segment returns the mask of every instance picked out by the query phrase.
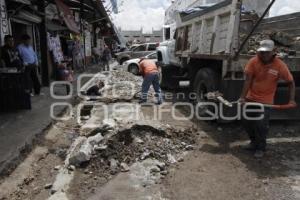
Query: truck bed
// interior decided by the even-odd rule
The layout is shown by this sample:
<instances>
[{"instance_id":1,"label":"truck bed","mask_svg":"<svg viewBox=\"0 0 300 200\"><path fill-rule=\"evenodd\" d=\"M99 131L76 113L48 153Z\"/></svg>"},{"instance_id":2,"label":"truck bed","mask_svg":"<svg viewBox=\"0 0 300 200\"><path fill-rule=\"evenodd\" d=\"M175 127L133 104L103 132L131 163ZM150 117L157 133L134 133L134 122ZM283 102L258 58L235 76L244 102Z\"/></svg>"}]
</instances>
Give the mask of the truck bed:
<instances>
[{"instance_id":1,"label":"truck bed","mask_svg":"<svg viewBox=\"0 0 300 200\"><path fill-rule=\"evenodd\" d=\"M255 19L255 13L240 15L239 2L238 0L226 0L222 2L204 10L187 15L181 16L181 23L178 27L175 35L176 39L176 55L180 57L195 57L195 56L208 58L212 55L212 59L218 58L225 59L229 58L234 55L235 52L241 43L250 31L258 19L258 15ZM290 39L300 35L300 12L292 14L264 19L261 23L245 48L242 54L254 54L260 39L270 37L270 36L264 33L276 33L281 32L289 36L288 38ZM288 46L280 44L281 40L276 44L282 49L290 48L291 49L300 51L300 41L294 43L298 46ZM292 57L292 64L298 58Z\"/></svg>"},{"instance_id":2,"label":"truck bed","mask_svg":"<svg viewBox=\"0 0 300 200\"><path fill-rule=\"evenodd\" d=\"M259 26L256 32L261 32L265 30L274 30L279 31L286 32L290 35L294 37L300 36L300 22L299 24L300 18L300 12L296 13L285 15L274 17L264 19L260 25Z\"/></svg>"}]
</instances>

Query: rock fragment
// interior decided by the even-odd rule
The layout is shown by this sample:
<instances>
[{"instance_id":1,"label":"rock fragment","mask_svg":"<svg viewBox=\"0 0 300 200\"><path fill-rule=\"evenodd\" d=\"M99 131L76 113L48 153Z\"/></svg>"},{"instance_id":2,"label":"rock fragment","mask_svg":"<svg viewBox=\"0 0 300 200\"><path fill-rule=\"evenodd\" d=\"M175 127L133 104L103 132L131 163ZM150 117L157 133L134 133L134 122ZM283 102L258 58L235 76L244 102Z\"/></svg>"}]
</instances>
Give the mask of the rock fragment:
<instances>
[{"instance_id":1,"label":"rock fragment","mask_svg":"<svg viewBox=\"0 0 300 200\"><path fill-rule=\"evenodd\" d=\"M130 170L129 166L125 163L121 163L120 165L121 169L121 172L126 172L130 171Z\"/></svg>"},{"instance_id":2,"label":"rock fragment","mask_svg":"<svg viewBox=\"0 0 300 200\"><path fill-rule=\"evenodd\" d=\"M112 159L109 160L110 164L110 169L112 174L116 174L118 169L118 161L117 160L112 158Z\"/></svg>"},{"instance_id":3,"label":"rock fragment","mask_svg":"<svg viewBox=\"0 0 300 200\"><path fill-rule=\"evenodd\" d=\"M54 184L48 183L50 184L47 184L43 187L46 189L51 189L53 185Z\"/></svg>"}]
</instances>

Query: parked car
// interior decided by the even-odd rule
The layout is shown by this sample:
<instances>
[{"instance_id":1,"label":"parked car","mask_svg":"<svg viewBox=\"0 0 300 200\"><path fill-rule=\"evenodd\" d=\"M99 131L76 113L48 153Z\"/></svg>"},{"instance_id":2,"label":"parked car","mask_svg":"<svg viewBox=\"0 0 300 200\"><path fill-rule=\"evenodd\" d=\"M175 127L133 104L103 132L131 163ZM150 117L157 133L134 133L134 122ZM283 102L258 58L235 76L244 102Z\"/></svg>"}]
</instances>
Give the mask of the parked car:
<instances>
[{"instance_id":1,"label":"parked car","mask_svg":"<svg viewBox=\"0 0 300 200\"><path fill-rule=\"evenodd\" d=\"M135 75L139 75L139 64L138 64L140 60L140 58L135 58L137 59L132 59L124 62L122 66L121 66L124 71L127 71ZM154 52L150 54L149 53L146 57L145 55L145 58L150 59L156 62L157 62L157 54L158 53Z\"/></svg>"},{"instance_id":2,"label":"parked car","mask_svg":"<svg viewBox=\"0 0 300 200\"><path fill-rule=\"evenodd\" d=\"M146 44L141 44L131 50L119 53L116 54L118 63L121 65L126 61L131 59L138 58L148 55L148 54L156 51L156 48L160 45L157 43L144 43Z\"/></svg>"},{"instance_id":3,"label":"parked car","mask_svg":"<svg viewBox=\"0 0 300 200\"><path fill-rule=\"evenodd\" d=\"M128 48L126 46L122 46L118 45L115 49L112 50L112 54L115 59L117 57L115 56L119 53L126 51L128 51Z\"/></svg>"},{"instance_id":4,"label":"parked car","mask_svg":"<svg viewBox=\"0 0 300 200\"><path fill-rule=\"evenodd\" d=\"M129 50L132 50L141 44L132 44L134 45L130 46Z\"/></svg>"}]
</instances>

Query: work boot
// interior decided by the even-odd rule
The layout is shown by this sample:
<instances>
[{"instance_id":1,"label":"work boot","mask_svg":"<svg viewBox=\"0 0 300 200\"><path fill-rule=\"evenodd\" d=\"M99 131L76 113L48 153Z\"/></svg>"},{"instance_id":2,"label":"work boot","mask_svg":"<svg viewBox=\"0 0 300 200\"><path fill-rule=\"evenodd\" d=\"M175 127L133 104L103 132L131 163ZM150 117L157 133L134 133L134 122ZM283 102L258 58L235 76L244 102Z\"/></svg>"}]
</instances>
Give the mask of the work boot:
<instances>
[{"instance_id":1,"label":"work boot","mask_svg":"<svg viewBox=\"0 0 300 200\"><path fill-rule=\"evenodd\" d=\"M256 158L260 158L264 157L264 151L260 150L256 150L254 156Z\"/></svg>"}]
</instances>

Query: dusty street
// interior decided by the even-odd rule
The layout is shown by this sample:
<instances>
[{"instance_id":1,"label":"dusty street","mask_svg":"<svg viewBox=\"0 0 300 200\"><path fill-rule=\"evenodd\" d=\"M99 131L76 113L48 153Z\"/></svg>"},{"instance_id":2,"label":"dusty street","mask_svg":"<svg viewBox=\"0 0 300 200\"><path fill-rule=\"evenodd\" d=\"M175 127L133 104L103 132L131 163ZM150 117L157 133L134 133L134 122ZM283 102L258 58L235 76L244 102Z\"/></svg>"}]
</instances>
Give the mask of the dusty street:
<instances>
[{"instance_id":1,"label":"dusty street","mask_svg":"<svg viewBox=\"0 0 300 200\"><path fill-rule=\"evenodd\" d=\"M80 124L75 116L64 122L58 121L51 127L46 132L32 152L18 168L8 177L1 178L0 199L20 199L24 200L67 199L131 199L135 200L151 199L155 200L164 199L212 199L300 199L300 139L299 135L300 127L298 122L272 123L269 138L269 147L266 157L262 159L255 159L251 153L242 149L243 145L248 144L246 134L237 122L229 124L219 125L213 122L206 122L194 120L174 120L169 112L164 112L160 120L155 118L155 106L141 106L136 103L138 99L123 92L119 93L115 98L110 98L110 81L105 82L106 98L99 97L97 102L104 102L108 107L108 117L104 118L104 107L90 106L85 106L81 109ZM114 72L110 80L116 83L123 81L131 81L136 84L140 84L140 79L128 74ZM187 116L187 111L183 108L174 110L178 117ZM171 102L166 102L160 107L167 110L172 108ZM137 92L140 87L133 87ZM118 110L113 109L118 103ZM73 108L74 113L79 106Z\"/></svg>"},{"instance_id":2,"label":"dusty street","mask_svg":"<svg viewBox=\"0 0 300 200\"><path fill-rule=\"evenodd\" d=\"M88 0L0 0L1 12L0 37L0 200L300 200L300 6L294 0Z\"/></svg>"}]
</instances>

